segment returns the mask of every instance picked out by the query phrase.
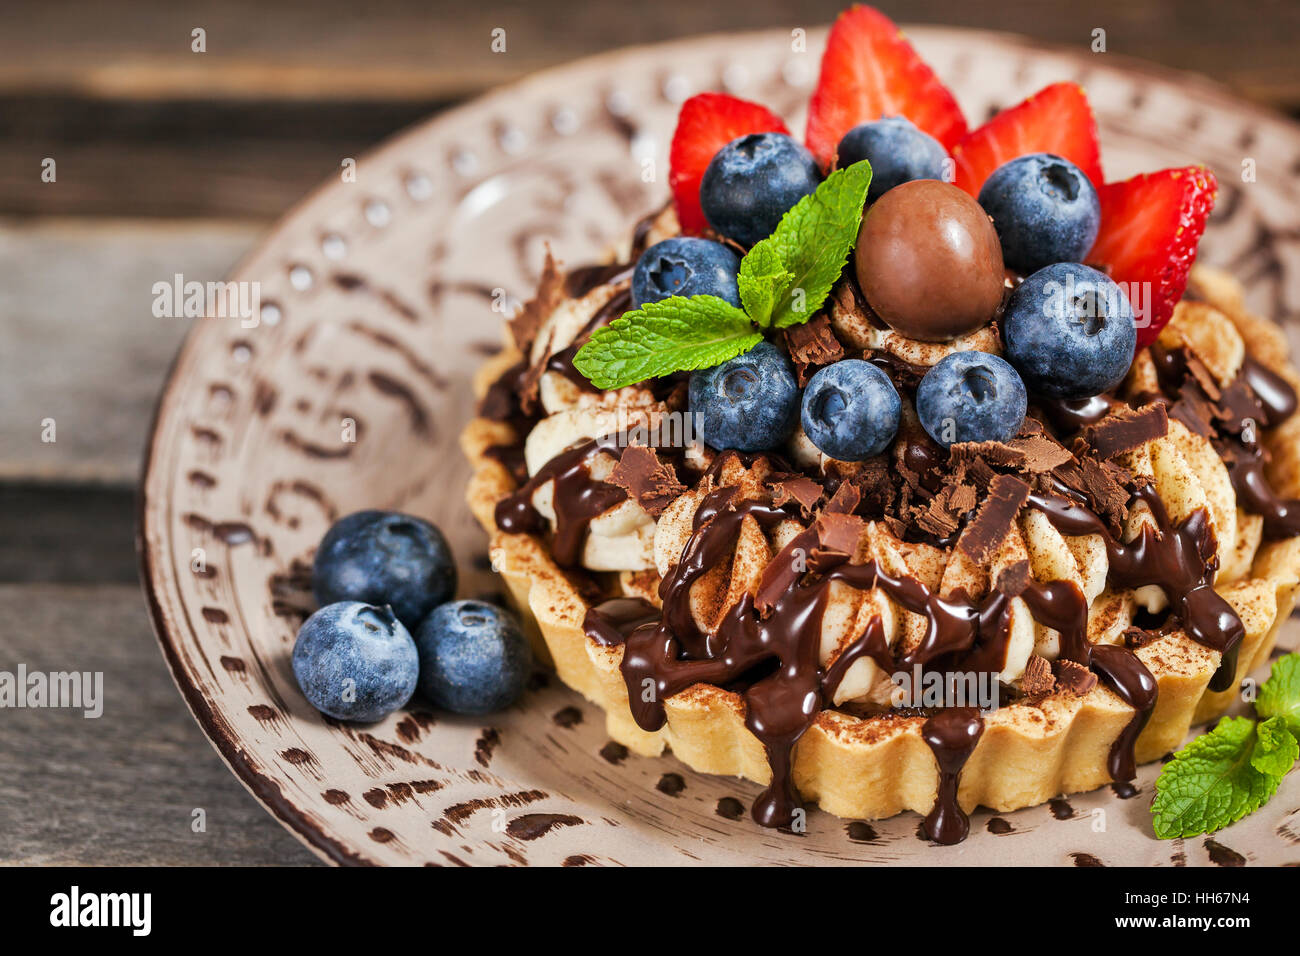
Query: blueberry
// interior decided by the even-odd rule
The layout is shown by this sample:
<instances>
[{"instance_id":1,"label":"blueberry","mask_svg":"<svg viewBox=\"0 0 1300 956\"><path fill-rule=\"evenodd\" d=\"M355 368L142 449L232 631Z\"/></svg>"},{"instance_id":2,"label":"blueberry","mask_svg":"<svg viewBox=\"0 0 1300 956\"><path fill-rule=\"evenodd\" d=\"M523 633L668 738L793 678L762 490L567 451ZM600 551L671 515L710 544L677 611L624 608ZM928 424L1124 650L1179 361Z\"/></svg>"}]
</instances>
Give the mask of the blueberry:
<instances>
[{"instance_id":1,"label":"blueberry","mask_svg":"<svg viewBox=\"0 0 1300 956\"><path fill-rule=\"evenodd\" d=\"M950 354L929 369L919 384L916 395L916 409L922 425L931 438L945 448L960 442L1007 441L1019 431L1027 409L1027 393L1024 383L1013 367L1000 357L978 351L963 351Z\"/></svg>"},{"instance_id":2,"label":"blueberry","mask_svg":"<svg viewBox=\"0 0 1300 956\"><path fill-rule=\"evenodd\" d=\"M374 723L407 703L416 688L419 664L416 646L409 632L388 607L381 608L352 600L328 604L310 616L300 628L292 654L292 669L303 694L316 709L336 719Z\"/></svg>"},{"instance_id":3,"label":"blueberry","mask_svg":"<svg viewBox=\"0 0 1300 956\"><path fill-rule=\"evenodd\" d=\"M881 453L893 439L899 427L901 403L894 385L887 374L872 363L850 358L820 369L809 381L803 397L801 419L804 432L816 447L831 458L843 461L861 461Z\"/></svg>"},{"instance_id":4,"label":"blueberry","mask_svg":"<svg viewBox=\"0 0 1300 956\"><path fill-rule=\"evenodd\" d=\"M927 179L943 180L949 156L941 143L900 115L856 126L841 138L837 152L837 167L843 168L865 159L871 163L872 178L867 201L872 202L885 192L905 182Z\"/></svg>"},{"instance_id":5,"label":"blueberry","mask_svg":"<svg viewBox=\"0 0 1300 956\"><path fill-rule=\"evenodd\" d=\"M317 550L312 573L313 591L319 604L348 600L391 606L408 629L413 629L432 608L453 598L457 584L457 572L448 543L437 528L423 519L394 512L367 510L344 516L329 529Z\"/></svg>"},{"instance_id":6,"label":"blueberry","mask_svg":"<svg viewBox=\"0 0 1300 956\"><path fill-rule=\"evenodd\" d=\"M1001 323L1005 354L1031 391L1053 398L1078 399L1098 395L1119 385L1129 370L1137 341L1132 308L1121 288L1103 273L1077 263L1057 263L1033 273L1012 292Z\"/></svg>"},{"instance_id":7,"label":"blueberry","mask_svg":"<svg viewBox=\"0 0 1300 956\"><path fill-rule=\"evenodd\" d=\"M647 249L638 260L632 278L633 308L674 296L714 295L740 307L737 279L740 260L734 251L723 244L704 239L688 237L676 237L662 241Z\"/></svg>"},{"instance_id":8,"label":"blueberry","mask_svg":"<svg viewBox=\"0 0 1300 956\"><path fill-rule=\"evenodd\" d=\"M818 166L809 151L787 135L769 132L746 135L735 139L718 151L705 170L700 187L700 202L707 220L718 233L746 247L752 246L772 233L785 213L801 199L815 190L820 180Z\"/></svg>"},{"instance_id":9,"label":"blueberry","mask_svg":"<svg viewBox=\"0 0 1300 956\"><path fill-rule=\"evenodd\" d=\"M415 636L420 665L419 688L439 707L459 714L485 714L506 708L520 697L531 670L533 657L529 644L512 615L493 605L473 600L462 600L445 604L433 611L420 625Z\"/></svg>"},{"instance_id":10,"label":"blueberry","mask_svg":"<svg viewBox=\"0 0 1300 956\"><path fill-rule=\"evenodd\" d=\"M1048 153L1036 153L1019 157L997 168L986 181L980 191L978 201L992 219L1001 240L1004 263L1024 276L1057 262L1081 262L1090 251L1096 239L1100 222L1099 196L1086 175L1070 161Z\"/></svg>"},{"instance_id":11,"label":"blueberry","mask_svg":"<svg viewBox=\"0 0 1300 956\"><path fill-rule=\"evenodd\" d=\"M706 443L715 448L748 451L767 450L783 444L793 432L798 419L799 389L792 365L784 353L772 343L763 341L748 352L719 365L692 374L689 383L689 404L691 412L698 416L700 431Z\"/></svg>"}]
</instances>

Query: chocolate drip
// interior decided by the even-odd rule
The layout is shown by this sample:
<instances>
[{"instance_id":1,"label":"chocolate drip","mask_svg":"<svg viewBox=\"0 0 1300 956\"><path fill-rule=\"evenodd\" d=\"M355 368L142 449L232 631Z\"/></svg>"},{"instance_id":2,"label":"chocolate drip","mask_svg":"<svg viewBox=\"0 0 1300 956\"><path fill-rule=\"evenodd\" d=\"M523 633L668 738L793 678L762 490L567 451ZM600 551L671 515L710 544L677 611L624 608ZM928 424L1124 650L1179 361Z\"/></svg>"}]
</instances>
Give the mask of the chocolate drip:
<instances>
[{"instance_id":1,"label":"chocolate drip","mask_svg":"<svg viewBox=\"0 0 1300 956\"><path fill-rule=\"evenodd\" d=\"M934 805L924 822L926 835L937 844L950 845L962 842L969 833L969 819L958 803L960 773L972 754L983 732L984 723L977 709L963 707L942 710L927 719L921 729L921 736L936 758L939 771L938 789Z\"/></svg>"},{"instance_id":2,"label":"chocolate drip","mask_svg":"<svg viewBox=\"0 0 1300 956\"><path fill-rule=\"evenodd\" d=\"M1287 381L1247 355L1235 380L1221 391L1210 379L1209 373L1183 349L1166 350L1154 345L1151 352L1161 387L1172 404L1169 413L1193 431L1209 439L1224 462L1240 504L1246 511L1263 517L1264 535L1273 540L1300 534L1300 501L1278 497L1264 473L1269 459L1258 433L1259 428L1276 426L1296 412L1297 396Z\"/></svg>"},{"instance_id":3,"label":"chocolate drip","mask_svg":"<svg viewBox=\"0 0 1300 956\"><path fill-rule=\"evenodd\" d=\"M1133 652L1119 645L1096 644L1090 646L1090 664L1099 675L1125 703L1134 708L1135 713L1112 745L1108 757L1108 771L1115 782L1132 781L1136 775L1135 747L1137 739L1149 720L1157 701L1158 686L1154 677Z\"/></svg>"},{"instance_id":4,"label":"chocolate drip","mask_svg":"<svg viewBox=\"0 0 1300 956\"><path fill-rule=\"evenodd\" d=\"M545 529L545 521L532 504L532 495L548 481L553 481L553 505L556 516L553 554L560 567L572 568L578 564L590 521L627 498L624 489L590 477L590 461L601 452L616 454L619 447L618 436L606 436L599 439L587 440L563 452L543 465L531 479L496 505L495 518L498 528L508 533L539 533Z\"/></svg>"},{"instance_id":5,"label":"chocolate drip","mask_svg":"<svg viewBox=\"0 0 1300 956\"><path fill-rule=\"evenodd\" d=\"M1157 527L1144 523L1136 540L1127 544L1118 541L1096 515L1083 506L1066 499L1031 494L1028 504L1042 512L1061 533L1072 536L1100 534L1108 552L1110 582L1123 590L1152 585L1159 585L1190 638L1222 654L1220 665L1209 685L1216 692L1233 686L1237 655L1245 630L1232 607L1212 589L1218 565L1217 547L1206 509L1197 509L1175 526L1158 494L1149 483L1138 488L1133 497L1147 505Z\"/></svg>"},{"instance_id":6,"label":"chocolate drip","mask_svg":"<svg viewBox=\"0 0 1300 956\"><path fill-rule=\"evenodd\" d=\"M623 644L630 635L643 625L657 624L661 617L661 611L648 601L638 597L623 597L606 600L597 606L589 608L584 617L583 627L586 635L603 646L614 646Z\"/></svg>"},{"instance_id":7,"label":"chocolate drip","mask_svg":"<svg viewBox=\"0 0 1300 956\"><path fill-rule=\"evenodd\" d=\"M664 612L657 626L643 625L627 637L622 667L634 719L646 731L656 730L667 720L663 700L699 682L740 689L746 705L746 727L763 743L772 771L772 782L753 806L753 819L765 826L788 825L799 805L792 778L793 748L834 693L852 662L866 655L891 672L896 666L877 617L824 673L819 665L822 620L831 582L840 580L861 591L879 587L905 608L927 616L931 624L923 643L897 663L925 666L939 660L1000 670L1005 664L1009 597L997 591L978 603L960 591L943 598L912 577L887 575L874 561L861 565L848 564L848 555L818 555L817 575L806 576L794 560L795 551L810 552L818 541L815 529L804 529L765 568L756 596L745 593L712 634L704 633L695 621L689 596L692 585L734 552L745 518L753 518L765 529L791 515L754 498L736 502L737 489L729 487L710 492L700 504L682 558L661 584ZM952 833L946 822L941 832Z\"/></svg>"}]
</instances>

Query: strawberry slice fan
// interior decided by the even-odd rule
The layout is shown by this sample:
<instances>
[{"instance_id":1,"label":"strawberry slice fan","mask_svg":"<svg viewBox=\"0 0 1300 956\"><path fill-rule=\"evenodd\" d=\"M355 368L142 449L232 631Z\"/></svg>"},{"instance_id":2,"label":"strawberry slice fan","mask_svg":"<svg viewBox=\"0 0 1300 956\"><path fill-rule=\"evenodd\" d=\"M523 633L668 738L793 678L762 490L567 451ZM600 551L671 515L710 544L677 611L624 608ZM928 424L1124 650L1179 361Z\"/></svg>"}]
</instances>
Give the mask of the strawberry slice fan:
<instances>
[{"instance_id":1,"label":"strawberry slice fan","mask_svg":"<svg viewBox=\"0 0 1300 956\"><path fill-rule=\"evenodd\" d=\"M1101 206L1101 229L1086 262L1108 272L1128 295L1138 321L1138 348L1151 344L1171 317L1181 296L1218 189L1213 172L1198 166L1163 170L1108 184L1104 181L1095 118L1083 88L1073 83L1053 83L1016 106L1001 111L983 125L970 131L955 98L891 20L872 7L854 6L840 15L830 30L816 87L810 101L805 144L825 171L834 167L838 143L853 126L900 114L943 144L954 160L954 184L976 198L985 180L1002 164L1029 153L1048 152L1071 160L1097 185ZM711 158L729 141L754 132L789 132L781 119L762 105L720 93L704 93L688 99L681 109L670 152L670 183L681 228L690 235L709 228L699 203L699 186Z\"/></svg>"}]
</instances>

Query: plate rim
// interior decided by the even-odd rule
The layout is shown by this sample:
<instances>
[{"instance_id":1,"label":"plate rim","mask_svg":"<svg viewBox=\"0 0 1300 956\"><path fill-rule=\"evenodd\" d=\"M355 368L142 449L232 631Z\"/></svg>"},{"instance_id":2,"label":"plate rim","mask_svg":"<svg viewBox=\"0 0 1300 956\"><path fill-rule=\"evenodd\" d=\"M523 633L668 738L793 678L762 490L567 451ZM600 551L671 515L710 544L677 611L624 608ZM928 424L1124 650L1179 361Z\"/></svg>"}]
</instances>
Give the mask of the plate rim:
<instances>
[{"instance_id":1,"label":"plate rim","mask_svg":"<svg viewBox=\"0 0 1300 956\"><path fill-rule=\"evenodd\" d=\"M172 356L150 415L135 494L134 532L140 581L151 626L170 675L191 714L218 755L254 799L318 858L334 865L377 866L379 862L333 836L284 795L279 784L245 757L238 741L224 729L215 704L206 700L186 674L159 595L166 583L154 578L154 559L148 544L150 522L147 490L152 479L161 422L174 391L182 384L177 372L198 338L202 323L193 323ZM507 99L519 88L543 82L558 74L582 71L635 53L726 39L769 37L787 32L777 27L761 30L702 33L658 42L628 45L546 67L483 92L460 105L424 117L396 131L358 155L358 162L399 150L406 141L440 123L450 123L497 100ZM1201 73L1157 64L1125 54L1106 54L1105 67L1178 85L1197 98L1285 127L1300 138L1300 122L1270 107L1250 101L1227 85ZM959 34L973 42L1011 45L1025 52L1063 56L1087 65L1089 57L1074 46L1037 40L1013 32L937 24L900 24L901 29L915 38L931 34ZM286 209L224 275L227 280L238 276L282 235L286 226L335 184L327 176ZM821 23L810 31L819 35L830 27Z\"/></svg>"}]
</instances>

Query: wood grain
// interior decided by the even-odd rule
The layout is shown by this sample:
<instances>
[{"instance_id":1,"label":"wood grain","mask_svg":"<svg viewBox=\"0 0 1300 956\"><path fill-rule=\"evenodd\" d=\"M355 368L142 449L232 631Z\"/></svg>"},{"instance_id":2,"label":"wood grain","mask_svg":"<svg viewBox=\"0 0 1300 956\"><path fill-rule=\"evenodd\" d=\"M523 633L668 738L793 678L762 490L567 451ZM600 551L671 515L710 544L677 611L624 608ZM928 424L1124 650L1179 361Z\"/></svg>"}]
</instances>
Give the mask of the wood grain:
<instances>
[{"instance_id":1,"label":"wood grain","mask_svg":"<svg viewBox=\"0 0 1300 956\"><path fill-rule=\"evenodd\" d=\"M256 804L216 755L187 712L159 656L137 586L0 585L0 668L11 672L21 661L31 670L102 671L105 703L102 717L86 720L78 710L4 710L0 751L0 864L167 865L311 865L315 859ZM193 810L205 811L206 832L192 830Z\"/></svg>"},{"instance_id":2,"label":"wood grain","mask_svg":"<svg viewBox=\"0 0 1300 956\"><path fill-rule=\"evenodd\" d=\"M177 96L264 98L268 93L299 98L460 98L547 66L625 45L661 41L703 33L784 26L810 28L830 22L845 5L844 0L809 0L794 7L784 0L707 3L673 0L652 4L593 3L582 0L466 4L457 0L376 0L360 5L344 0L278 4L233 0L164 4L130 0L81 0L53 5L34 0L10 0L0 41L0 88L70 92L103 98ZM1085 5L1011 0L995 4L972 4L946 0L879 0L877 5L900 22L1009 31L1086 50L1096 27L1107 30L1109 51L1210 74L1263 101L1283 106L1300 104L1300 79L1293 56L1294 39L1300 29L1300 8L1286 0L1266 0L1251 5L1249 13L1214 0L1093 0ZM197 26L207 30L207 53L191 53L191 31ZM491 51L492 29L506 30L506 52Z\"/></svg>"},{"instance_id":3,"label":"wood grain","mask_svg":"<svg viewBox=\"0 0 1300 956\"><path fill-rule=\"evenodd\" d=\"M136 480L146 430L159 385L175 351L194 319L154 317L152 284L180 274L201 281L222 279L261 231L258 226L234 222L162 223L106 220L61 220L0 227L0 306L6 347L0 349L0 480L92 481L130 487ZM44 420L55 420L54 442L43 441Z\"/></svg>"}]
</instances>

